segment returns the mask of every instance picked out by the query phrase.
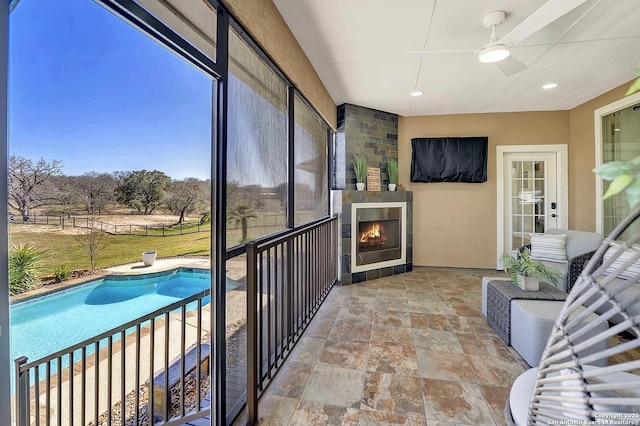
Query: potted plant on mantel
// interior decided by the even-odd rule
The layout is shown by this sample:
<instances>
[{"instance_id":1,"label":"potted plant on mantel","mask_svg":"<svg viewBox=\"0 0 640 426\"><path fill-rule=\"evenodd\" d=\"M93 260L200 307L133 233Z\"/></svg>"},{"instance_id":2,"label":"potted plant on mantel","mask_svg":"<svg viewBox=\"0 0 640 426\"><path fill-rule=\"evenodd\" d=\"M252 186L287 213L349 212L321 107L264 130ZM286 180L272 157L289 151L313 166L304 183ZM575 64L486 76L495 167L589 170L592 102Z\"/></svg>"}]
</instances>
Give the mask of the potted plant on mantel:
<instances>
[{"instance_id":1,"label":"potted plant on mantel","mask_svg":"<svg viewBox=\"0 0 640 426\"><path fill-rule=\"evenodd\" d=\"M395 159L391 159L387 161L387 170L389 181L388 187L389 191L395 191L398 180L398 164Z\"/></svg>"},{"instance_id":2,"label":"potted plant on mantel","mask_svg":"<svg viewBox=\"0 0 640 426\"><path fill-rule=\"evenodd\" d=\"M502 264L506 273L511 279L513 283L523 290L539 290L539 280L551 283L556 286L561 276L560 272L553 268L549 268L541 262L531 259L529 249L525 248L517 257L510 254L503 254L499 260Z\"/></svg>"},{"instance_id":3,"label":"potted plant on mantel","mask_svg":"<svg viewBox=\"0 0 640 426\"><path fill-rule=\"evenodd\" d=\"M367 167L366 158L362 155L356 154L352 163L356 179L356 187L358 191L363 191L365 187L365 183L367 176Z\"/></svg>"}]
</instances>

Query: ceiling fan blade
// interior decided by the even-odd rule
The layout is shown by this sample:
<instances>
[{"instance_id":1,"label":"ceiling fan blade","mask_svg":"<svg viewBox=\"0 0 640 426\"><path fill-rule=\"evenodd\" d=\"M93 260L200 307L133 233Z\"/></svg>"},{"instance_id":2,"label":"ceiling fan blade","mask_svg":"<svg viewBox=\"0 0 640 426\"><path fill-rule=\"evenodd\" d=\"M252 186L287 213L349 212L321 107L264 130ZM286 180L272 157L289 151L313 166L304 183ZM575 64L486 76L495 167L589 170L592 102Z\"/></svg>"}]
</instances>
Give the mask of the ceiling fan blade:
<instances>
[{"instance_id":1,"label":"ceiling fan blade","mask_svg":"<svg viewBox=\"0 0 640 426\"><path fill-rule=\"evenodd\" d=\"M506 76L510 76L518 73L528 68L527 66L512 56L508 56L505 60L494 63L502 72Z\"/></svg>"},{"instance_id":2,"label":"ceiling fan blade","mask_svg":"<svg viewBox=\"0 0 640 426\"><path fill-rule=\"evenodd\" d=\"M501 39L501 42L505 42L515 46L527 38L576 8L588 0L549 0L528 17L510 32Z\"/></svg>"}]
</instances>

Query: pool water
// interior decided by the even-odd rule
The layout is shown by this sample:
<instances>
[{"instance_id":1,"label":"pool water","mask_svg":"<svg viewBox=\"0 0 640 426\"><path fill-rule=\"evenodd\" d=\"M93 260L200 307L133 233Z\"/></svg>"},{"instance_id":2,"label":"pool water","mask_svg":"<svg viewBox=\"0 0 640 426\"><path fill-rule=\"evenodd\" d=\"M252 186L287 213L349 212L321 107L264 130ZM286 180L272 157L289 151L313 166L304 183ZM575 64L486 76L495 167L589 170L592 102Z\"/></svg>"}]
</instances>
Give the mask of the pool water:
<instances>
[{"instance_id":1,"label":"pool water","mask_svg":"<svg viewBox=\"0 0 640 426\"><path fill-rule=\"evenodd\" d=\"M32 361L54 353L152 312L210 287L210 271L186 270L177 269L164 274L148 276L114 277L97 280L87 284L39 298L11 305L11 348L12 360L23 355ZM227 285L227 291L235 285L231 280Z\"/></svg>"}]
</instances>

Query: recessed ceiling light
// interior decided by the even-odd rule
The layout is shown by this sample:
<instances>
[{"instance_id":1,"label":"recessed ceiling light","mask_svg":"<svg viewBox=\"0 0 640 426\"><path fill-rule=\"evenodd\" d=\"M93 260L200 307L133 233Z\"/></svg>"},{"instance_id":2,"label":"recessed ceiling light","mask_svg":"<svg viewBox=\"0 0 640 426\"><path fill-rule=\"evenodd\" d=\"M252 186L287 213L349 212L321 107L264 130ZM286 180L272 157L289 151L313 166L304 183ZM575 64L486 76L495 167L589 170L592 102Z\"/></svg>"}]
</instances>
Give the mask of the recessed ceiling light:
<instances>
[{"instance_id":1,"label":"recessed ceiling light","mask_svg":"<svg viewBox=\"0 0 640 426\"><path fill-rule=\"evenodd\" d=\"M413 91L415 92L411 92L411 96L415 97L422 96L423 94L423 92L421 91Z\"/></svg>"},{"instance_id":2,"label":"recessed ceiling light","mask_svg":"<svg viewBox=\"0 0 640 426\"><path fill-rule=\"evenodd\" d=\"M559 85L556 83L547 83L542 86L543 89L548 90L552 89L557 87Z\"/></svg>"}]
</instances>

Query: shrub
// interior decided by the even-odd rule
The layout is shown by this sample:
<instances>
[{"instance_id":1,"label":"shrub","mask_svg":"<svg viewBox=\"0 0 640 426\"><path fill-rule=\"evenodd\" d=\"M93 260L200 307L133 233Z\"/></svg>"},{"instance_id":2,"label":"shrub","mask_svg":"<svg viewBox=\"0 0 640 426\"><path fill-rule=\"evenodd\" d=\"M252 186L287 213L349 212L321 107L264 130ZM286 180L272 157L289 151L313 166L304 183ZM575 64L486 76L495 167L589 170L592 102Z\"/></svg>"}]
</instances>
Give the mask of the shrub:
<instances>
[{"instance_id":1,"label":"shrub","mask_svg":"<svg viewBox=\"0 0 640 426\"><path fill-rule=\"evenodd\" d=\"M57 283L62 282L67 280L71 274L71 272L68 267L64 264L57 266L54 271L54 276L55 280Z\"/></svg>"},{"instance_id":2,"label":"shrub","mask_svg":"<svg viewBox=\"0 0 640 426\"><path fill-rule=\"evenodd\" d=\"M14 295L35 289L41 285L39 274L42 264L44 251L28 243L17 245L12 245L9 252L9 285L10 295Z\"/></svg>"}]
</instances>

